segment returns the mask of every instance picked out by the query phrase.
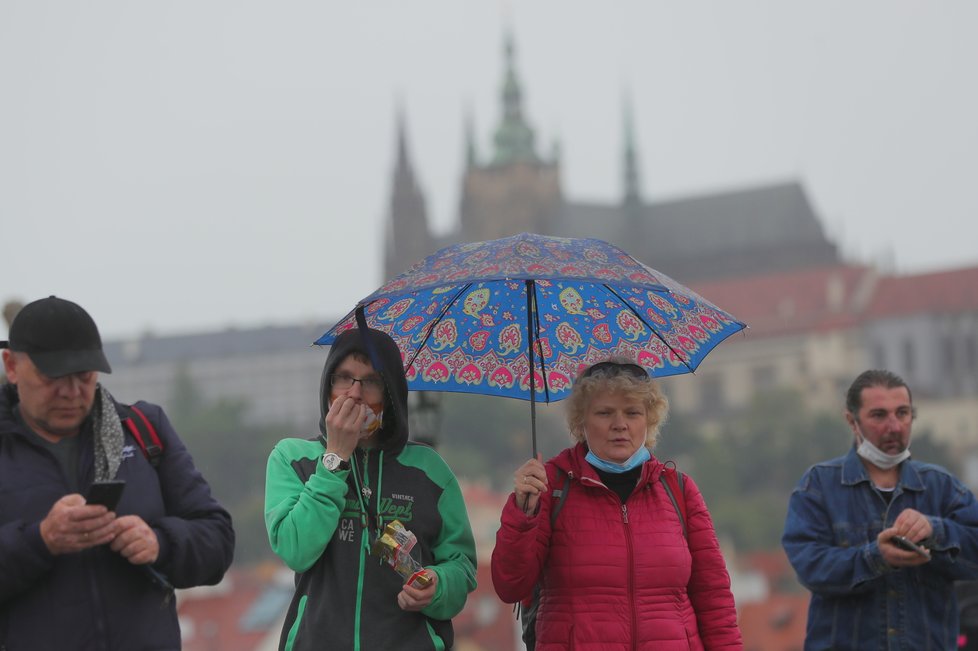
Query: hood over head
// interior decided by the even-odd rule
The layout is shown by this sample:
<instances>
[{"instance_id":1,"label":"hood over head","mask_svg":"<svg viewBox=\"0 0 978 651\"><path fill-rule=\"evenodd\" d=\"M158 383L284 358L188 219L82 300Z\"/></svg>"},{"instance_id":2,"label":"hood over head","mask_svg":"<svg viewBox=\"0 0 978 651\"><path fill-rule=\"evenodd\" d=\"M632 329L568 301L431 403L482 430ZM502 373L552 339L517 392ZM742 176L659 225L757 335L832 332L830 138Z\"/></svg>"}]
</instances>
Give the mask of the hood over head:
<instances>
[{"instance_id":1,"label":"hood over head","mask_svg":"<svg viewBox=\"0 0 978 651\"><path fill-rule=\"evenodd\" d=\"M326 436L325 418L329 409L330 377L341 362L355 352L366 357L383 379L385 385L383 423L377 435L378 448L388 451L400 452L408 440L408 388L401 355L397 346L390 336L380 330L352 328L341 333L332 344L323 369L320 388L321 418L320 429Z\"/></svg>"}]
</instances>

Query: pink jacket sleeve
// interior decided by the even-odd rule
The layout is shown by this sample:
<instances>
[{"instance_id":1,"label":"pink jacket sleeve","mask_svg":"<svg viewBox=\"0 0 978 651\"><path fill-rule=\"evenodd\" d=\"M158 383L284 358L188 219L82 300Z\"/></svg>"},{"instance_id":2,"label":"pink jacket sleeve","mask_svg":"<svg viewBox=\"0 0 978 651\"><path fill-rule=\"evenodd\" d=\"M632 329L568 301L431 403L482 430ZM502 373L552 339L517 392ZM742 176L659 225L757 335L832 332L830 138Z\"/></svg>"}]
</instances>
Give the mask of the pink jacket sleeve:
<instances>
[{"instance_id":1,"label":"pink jacket sleeve","mask_svg":"<svg viewBox=\"0 0 978 651\"><path fill-rule=\"evenodd\" d=\"M511 493L501 513L501 525L496 535L496 541L491 560L491 572L494 589L501 600L506 603L513 603L529 598L539 578L549 552L551 494L550 490L541 497L536 515L526 515L515 502L515 493ZM552 488L556 477L552 467L547 464L548 481Z\"/></svg>"},{"instance_id":2,"label":"pink jacket sleeve","mask_svg":"<svg viewBox=\"0 0 978 651\"><path fill-rule=\"evenodd\" d=\"M687 521L688 544L692 559L691 577L688 586L688 592L697 618L699 633L707 651L740 651L743 647L737 620L735 604L730 587L730 580L710 516L702 496L693 480L686 474L685 479L685 494L687 509Z\"/></svg>"}]
</instances>

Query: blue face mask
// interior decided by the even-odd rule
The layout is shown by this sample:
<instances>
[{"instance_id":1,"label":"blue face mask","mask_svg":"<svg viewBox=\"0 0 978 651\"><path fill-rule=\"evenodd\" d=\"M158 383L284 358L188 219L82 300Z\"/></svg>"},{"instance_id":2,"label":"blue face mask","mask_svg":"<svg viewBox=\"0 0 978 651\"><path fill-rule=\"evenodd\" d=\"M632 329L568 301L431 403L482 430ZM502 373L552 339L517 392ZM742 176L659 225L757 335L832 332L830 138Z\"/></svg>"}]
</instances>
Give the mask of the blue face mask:
<instances>
[{"instance_id":1,"label":"blue face mask","mask_svg":"<svg viewBox=\"0 0 978 651\"><path fill-rule=\"evenodd\" d=\"M618 463L605 460L597 457L590 449L585 458L587 462L596 468L610 473L619 474L626 472L640 466L651 459L651 453L645 446L641 446L629 459L622 463Z\"/></svg>"}]
</instances>

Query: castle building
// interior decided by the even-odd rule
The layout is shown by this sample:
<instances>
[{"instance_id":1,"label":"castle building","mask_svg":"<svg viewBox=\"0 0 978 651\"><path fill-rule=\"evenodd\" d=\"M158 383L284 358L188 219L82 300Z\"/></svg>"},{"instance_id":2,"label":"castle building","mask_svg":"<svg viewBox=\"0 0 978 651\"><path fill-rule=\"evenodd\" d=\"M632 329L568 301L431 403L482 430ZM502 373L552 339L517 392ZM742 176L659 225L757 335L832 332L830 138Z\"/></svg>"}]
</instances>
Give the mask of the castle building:
<instances>
[{"instance_id":1,"label":"castle building","mask_svg":"<svg viewBox=\"0 0 978 651\"><path fill-rule=\"evenodd\" d=\"M481 160L470 123L466 130L466 155L456 227L439 238L430 229L425 199L419 188L408 145L404 113L397 115L397 143L390 204L385 231L384 276L388 280L438 249L456 242L489 240L525 232L565 237L599 238L616 244L644 263L682 282L782 271L839 263L838 247L827 238L800 184L788 182L659 202L645 201L640 184L639 163L631 106L624 106L621 200L607 204L571 199L561 184L559 150L547 156L539 154L534 131L524 114L524 95L516 67L515 45L510 34L504 41L505 68L501 90L501 117L493 135L493 152Z\"/></svg>"}]
</instances>

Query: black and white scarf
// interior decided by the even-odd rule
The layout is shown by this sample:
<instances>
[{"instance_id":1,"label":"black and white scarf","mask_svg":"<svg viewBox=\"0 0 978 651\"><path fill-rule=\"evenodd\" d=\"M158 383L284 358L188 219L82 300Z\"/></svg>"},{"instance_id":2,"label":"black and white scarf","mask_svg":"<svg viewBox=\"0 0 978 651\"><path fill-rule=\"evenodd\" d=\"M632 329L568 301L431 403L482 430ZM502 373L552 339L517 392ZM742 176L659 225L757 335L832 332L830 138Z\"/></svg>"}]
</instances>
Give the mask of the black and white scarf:
<instances>
[{"instance_id":1,"label":"black and white scarf","mask_svg":"<svg viewBox=\"0 0 978 651\"><path fill-rule=\"evenodd\" d=\"M99 384L97 388L96 400L92 412L92 428L94 440L95 466L95 481L105 481L114 479L121 462L124 437L120 418L116 409L115 402L109 391Z\"/></svg>"}]
</instances>

